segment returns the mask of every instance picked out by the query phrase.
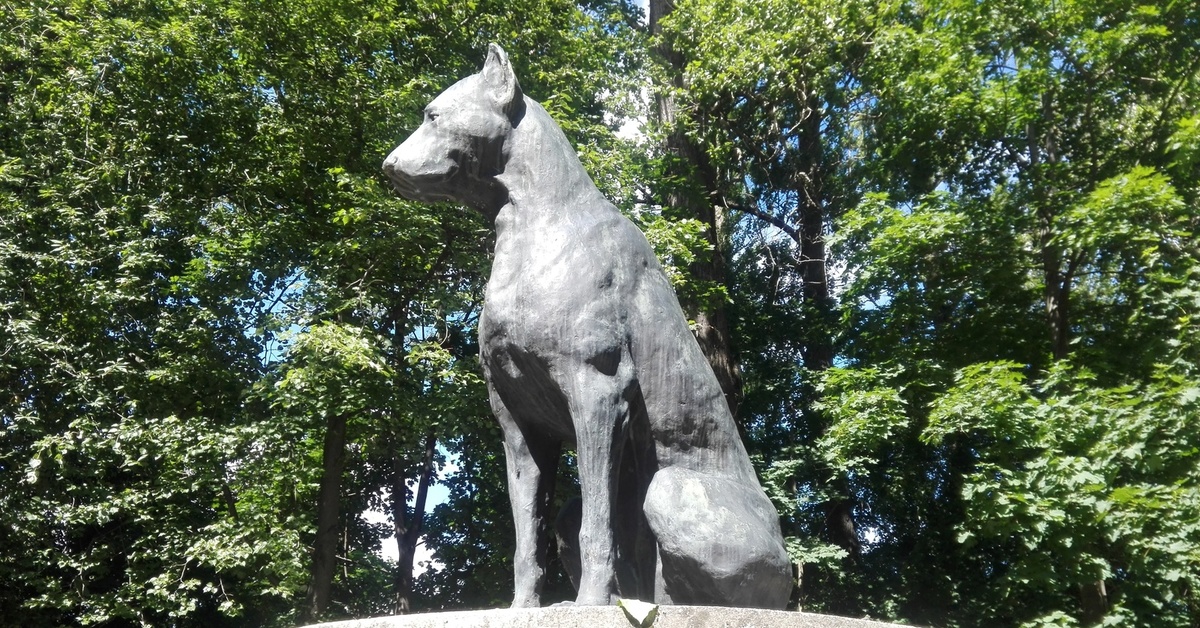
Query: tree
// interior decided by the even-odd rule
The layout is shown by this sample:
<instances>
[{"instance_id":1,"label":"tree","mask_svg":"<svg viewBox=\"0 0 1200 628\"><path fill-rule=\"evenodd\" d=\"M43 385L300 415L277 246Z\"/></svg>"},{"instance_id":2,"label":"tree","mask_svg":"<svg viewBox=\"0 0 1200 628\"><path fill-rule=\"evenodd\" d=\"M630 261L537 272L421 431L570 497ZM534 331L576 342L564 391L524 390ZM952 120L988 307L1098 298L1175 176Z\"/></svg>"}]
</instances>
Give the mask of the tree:
<instances>
[{"instance_id":1,"label":"tree","mask_svg":"<svg viewBox=\"0 0 1200 628\"><path fill-rule=\"evenodd\" d=\"M823 435L829 424L813 404L813 381L834 363L835 306L827 266L826 242L830 221L855 203L860 193L855 184L858 111L866 97L854 82L871 34L870 7L861 3L681 2L662 31L675 50L688 52L678 65L687 67L677 87L681 123L691 142L707 147L702 160L710 182L709 200L729 221L737 248L733 257L738 270L728 290L734 296L740 334L736 345L745 346L748 434L769 463L789 448L806 447ZM793 467L794 473L777 476L794 494L803 475L816 480L809 488L822 496L811 506L822 514L821 527L802 531L805 537L816 533L852 554L859 546L852 515L854 499L839 480L828 481L824 473ZM783 327L788 333L764 333L760 330ZM792 521L790 533L801 534L799 521Z\"/></svg>"},{"instance_id":2,"label":"tree","mask_svg":"<svg viewBox=\"0 0 1200 628\"><path fill-rule=\"evenodd\" d=\"M692 324L695 335L722 388L732 414L736 419L742 394L742 382L730 332L727 310L727 252L729 236L724 209L714 201L721 195L711 161L687 130L688 119L680 114L676 93L684 87L684 67L688 60L679 47L665 34L663 25L675 8L674 0L652 0L648 5L648 31L655 40L654 50L658 61L653 122L661 136L661 156L655 191L661 197L664 214L676 220L696 221L703 239L689 256L688 281L676 283L682 305Z\"/></svg>"},{"instance_id":3,"label":"tree","mask_svg":"<svg viewBox=\"0 0 1200 628\"><path fill-rule=\"evenodd\" d=\"M225 237L245 224L230 218L239 199L229 185L248 158L238 135L248 133L261 100L255 92L229 89L241 69L228 53L235 48L212 11L164 14L140 8L121 17L92 2L4 8L4 65L3 202L5 345L4 468L7 565L5 615L33 623L164 622L168 616L188 615L216 626L242 612L257 620L279 611L280 587L293 575L288 534L264 543L255 552L238 555L246 539L223 546L212 541L227 530L210 525L241 514L230 495L228 433L262 408L243 404L242 392L260 373L259 346L244 331L264 318L257 298L276 286L273 251L258 241ZM245 610L245 595L262 600Z\"/></svg>"},{"instance_id":4,"label":"tree","mask_svg":"<svg viewBox=\"0 0 1200 628\"><path fill-rule=\"evenodd\" d=\"M1116 437L1107 424L1122 403L1141 408L1150 423L1168 424L1178 408L1152 392L1167 381L1191 381L1177 363L1188 307L1175 290L1193 273L1195 214L1177 190L1195 187L1194 175L1173 167L1172 133L1196 113L1178 95L1195 89L1194 25L1173 11L1127 5L1024 5L1015 8L931 2L877 35L871 64L864 66L863 85L879 96L864 150L878 157L879 195L869 197L838 224L839 253L847 260L848 354L852 366L894 369L870 387L903 399L903 414L883 413L873 422L863 407L844 416L869 433L889 435L888 441L853 449L865 468L843 451L834 457L873 494L873 514L881 517L880 554L905 546L922 548L924 572L953 574L954 589L915 573L908 576L917 592L899 607L914 621L971 622L954 611L986 599L994 622L1188 622L1187 603L1146 590L1133 594L1123 572L1131 557L1082 533L1046 543L1028 542L1062 513L1049 505L1020 541L1010 535L977 544L970 532L983 505L1027 498L1046 506L1060 490L1086 503L1089 489L1079 466L1068 471L1063 460L1084 448L1099 460ZM1008 404L985 395L1012 389L1017 372L1024 394L1045 404L1033 422L1018 429ZM917 461L903 487L925 487L916 499L867 476ZM996 492L985 477L1037 475L1026 494ZM952 415L984 417L991 429L935 430L950 407ZM1130 467L1116 463L1091 478L1119 496ZM865 394L838 386L832 405L853 410ZM1166 546L1187 528L1167 524L1149 544ZM1180 486L1181 477L1163 468L1156 487ZM967 401L953 382L968 382L979 395ZM1035 425L1041 433L1035 446L1017 431ZM1024 572L1050 564L1071 565L1062 571ZM929 504L906 514L890 504ZM1160 513L1168 522L1188 511L1184 497L1179 513ZM1104 426L1080 432L1080 423ZM1162 581L1157 591L1178 591Z\"/></svg>"}]
</instances>

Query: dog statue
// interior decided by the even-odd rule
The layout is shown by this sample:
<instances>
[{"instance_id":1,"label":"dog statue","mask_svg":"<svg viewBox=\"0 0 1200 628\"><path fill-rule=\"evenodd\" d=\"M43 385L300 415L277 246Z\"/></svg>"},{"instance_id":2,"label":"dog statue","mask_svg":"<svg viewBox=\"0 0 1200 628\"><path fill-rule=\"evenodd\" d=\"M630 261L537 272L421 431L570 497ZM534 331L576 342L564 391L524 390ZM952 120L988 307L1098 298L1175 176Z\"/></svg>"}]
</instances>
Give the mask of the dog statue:
<instances>
[{"instance_id":1,"label":"dog statue","mask_svg":"<svg viewBox=\"0 0 1200 628\"><path fill-rule=\"evenodd\" d=\"M575 447L582 496L559 516L560 546L579 554L565 557L580 605L608 605L621 596L660 603L784 608L792 590L791 566L782 541L777 513L758 481L716 378L692 334L678 301L645 236L596 189L565 135L540 104L524 96L504 50L492 44L481 72L457 82L427 105L423 124L388 156L382 167L402 196L417 201L456 201L474 207L495 222L495 255L479 325L481 359L493 410L503 430L509 492L516 530L514 607L539 607L555 476L563 444Z\"/></svg>"}]
</instances>

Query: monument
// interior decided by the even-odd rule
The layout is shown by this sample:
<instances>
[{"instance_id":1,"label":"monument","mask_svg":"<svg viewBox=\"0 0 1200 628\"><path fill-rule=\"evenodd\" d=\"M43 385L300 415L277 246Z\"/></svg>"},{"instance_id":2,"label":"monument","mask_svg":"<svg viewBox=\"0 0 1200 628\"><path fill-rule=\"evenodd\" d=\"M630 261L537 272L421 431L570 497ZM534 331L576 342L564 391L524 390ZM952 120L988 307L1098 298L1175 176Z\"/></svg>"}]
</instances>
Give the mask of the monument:
<instances>
[{"instance_id":1,"label":"monument","mask_svg":"<svg viewBox=\"0 0 1200 628\"><path fill-rule=\"evenodd\" d=\"M540 105L524 95L504 50L491 44L482 71L457 82L427 105L423 124L386 158L383 168L402 196L417 201L455 201L475 208L495 223L495 255L479 326L481 357L492 408L503 430L509 492L516 530L514 607L538 607L546 567L545 542L553 521L577 590L576 605L610 605L620 597L670 604L783 609L792 590L791 566L782 541L777 512L759 484L717 380L690 331L676 297L645 236L596 189L560 128ZM563 446L575 447L582 495L559 514L551 513L550 495Z\"/></svg>"}]
</instances>

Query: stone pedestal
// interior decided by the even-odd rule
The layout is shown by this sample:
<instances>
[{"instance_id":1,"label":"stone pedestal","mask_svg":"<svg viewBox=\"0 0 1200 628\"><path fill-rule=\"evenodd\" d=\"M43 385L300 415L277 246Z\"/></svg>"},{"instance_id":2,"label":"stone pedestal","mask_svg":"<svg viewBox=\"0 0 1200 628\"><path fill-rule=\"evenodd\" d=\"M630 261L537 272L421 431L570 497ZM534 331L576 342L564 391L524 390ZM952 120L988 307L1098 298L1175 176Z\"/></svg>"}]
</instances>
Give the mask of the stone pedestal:
<instances>
[{"instance_id":1,"label":"stone pedestal","mask_svg":"<svg viewBox=\"0 0 1200 628\"><path fill-rule=\"evenodd\" d=\"M557 607L533 609L507 609L419 614L344 621L314 625L306 628L628 628L747 628L881 628L899 625L872 621L806 613L739 608L687 606L663 606L658 608L657 616L643 625L616 606L589 606L585 607Z\"/></svg>"}]
</instances>

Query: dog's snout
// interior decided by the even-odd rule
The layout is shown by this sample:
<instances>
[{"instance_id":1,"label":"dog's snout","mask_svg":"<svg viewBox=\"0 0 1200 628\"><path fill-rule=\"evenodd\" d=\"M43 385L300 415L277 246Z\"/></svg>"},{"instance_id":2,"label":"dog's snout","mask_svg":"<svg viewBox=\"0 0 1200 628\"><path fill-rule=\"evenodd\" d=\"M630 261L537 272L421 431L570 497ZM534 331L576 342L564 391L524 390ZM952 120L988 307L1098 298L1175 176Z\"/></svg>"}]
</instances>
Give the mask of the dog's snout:
<instances>
[{"instance_id":1,"label":"dog's snout","mask_svg":"<svg viewBox=\"0 0 1200 628\"><path fill-rule=\"evenodd\" d=\"M384 171L390 178L394 178L397 174L397 166L399 159L396 153L392 152L385 160L382 167Z\"/></svg>"},{"instance_id":2,"label":"dog's snout","mask_svg":"<svg viewBox=\"0 0 1200 628\"><path fill-rule=\"evenodd\" d=\"M382 170L400 196L410 200L431 202L459 198L459 194L463 189L463 182L455 179L461 167L454 159L458 156L465 158L471 156L455 146L451 139L429 131L427 126L423 125L390 153L383 162Z\"/></svg>"},{"instance_id":3,"label":"dog's snout","mask_svg":"<svg viewBox=\"0 0 1200 628\"><path fill-rule=\"evenodd\" d=\"M405 197L411 197L415 191L415 184L412 180L414 174L412 164L407 162L398 148L386 158L383 164L383 171L396 189Z\"/></svg>"}]
</instances>

